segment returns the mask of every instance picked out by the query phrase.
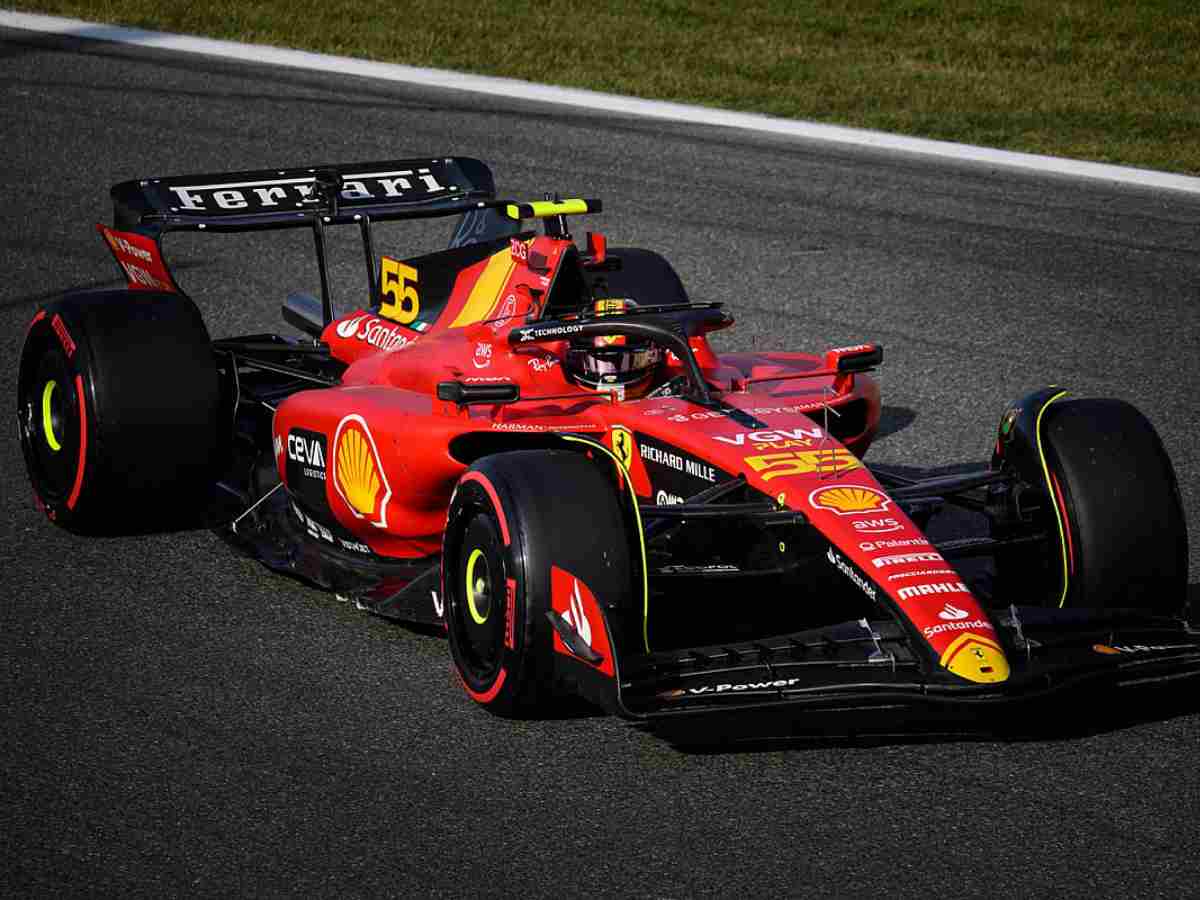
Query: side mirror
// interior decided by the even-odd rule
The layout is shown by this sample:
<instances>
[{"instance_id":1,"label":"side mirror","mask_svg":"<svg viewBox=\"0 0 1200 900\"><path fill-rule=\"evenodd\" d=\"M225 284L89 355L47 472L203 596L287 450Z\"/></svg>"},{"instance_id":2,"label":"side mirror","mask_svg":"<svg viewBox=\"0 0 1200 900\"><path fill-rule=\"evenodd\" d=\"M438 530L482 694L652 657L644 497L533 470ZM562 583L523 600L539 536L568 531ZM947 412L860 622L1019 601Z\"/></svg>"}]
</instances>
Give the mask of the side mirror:
<instances>
[{"instance_id":1,"label":"side mirror","mask_svg":"<svg viewBox=\"0 0 1200 900\"><path fill-rule=\"evenodd\" d=\"M323 314L321 301L307 293L293 292L288 295L282 307L282 316L287 323L316 338L320 336L326 325Z\"/></svg>"},{"instance_id":2,"label":"side mirror","mask_svg":"<svg viewBox=\"0 0 1200 900\"><path fill-rule=\"evenodd\" d=\"M507 383L476 385L468 385L458 381L445 381L437 383L436 396L440 400L454 403L460 407L475 404L504 404L516 402L520 399L519 385L512 383Z\"/></svg>"}]
</instances>

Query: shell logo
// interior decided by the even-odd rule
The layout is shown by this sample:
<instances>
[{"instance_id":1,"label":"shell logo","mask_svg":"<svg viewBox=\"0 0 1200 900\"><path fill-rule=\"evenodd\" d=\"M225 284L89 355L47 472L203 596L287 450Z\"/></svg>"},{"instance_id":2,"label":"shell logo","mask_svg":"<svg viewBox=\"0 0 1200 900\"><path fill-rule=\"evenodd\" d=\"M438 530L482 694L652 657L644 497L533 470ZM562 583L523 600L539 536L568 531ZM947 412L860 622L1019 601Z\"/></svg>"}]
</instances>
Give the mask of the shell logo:
<instances>
[{"instance_id":1,"label":"shell logo","mask_svg":"<svg viewBox=\"0 0 1200 900\"><path fill-rule=\"evenodd\" d=\"M357 518L365 519L377 527L386 528L386 505L392 494L376 445L365 420L358 413L343 417L337 428L334 439L333 462L333 483L338 493Z\"/></svg>"},{"instance_id":2,"label":"shell logo","mask_svg":"<svg viewBox=\"0 0 1200 900\"><path fill-rule=\"evenodd\" d=\"M828 510L840 515L850 515L868 512L878 512L887 510L891 502L890 497L875 488L855 485L835 485L813 491L809 496L809 504L815 508Z\"/></svg>"}]
</instances>

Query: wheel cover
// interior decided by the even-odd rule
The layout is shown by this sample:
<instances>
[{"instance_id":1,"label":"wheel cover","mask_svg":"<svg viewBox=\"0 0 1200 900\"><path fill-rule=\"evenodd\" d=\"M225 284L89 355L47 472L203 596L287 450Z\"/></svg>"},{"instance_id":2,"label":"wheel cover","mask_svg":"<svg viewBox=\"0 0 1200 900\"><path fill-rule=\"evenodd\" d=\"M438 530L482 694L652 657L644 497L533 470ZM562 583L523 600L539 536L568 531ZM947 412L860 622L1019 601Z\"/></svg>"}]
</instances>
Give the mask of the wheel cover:
<instances>
[{"instance_id":1,"label":"wheel cover","mask_svg":"<svg viewBox=\"0 0 1200 900\"><path fill-rule=\"evenodd\" d=\"M497 605L505 596L505 572L497 528L486 509L476 509L468 519L453 577L454 587L447 610L448 626L461 674L472 690L483 691L490 687L503 672L505 657L505 616L497 614Z\"/></svg>"},{"instance_id":2,"label":"wheel cover","mask_svg":"<svg viewBox=\"0 0 1200 900\"><path fill-rule=\"evenodd\" d=\"M46 341L39 358L29 371L22 372L18 390L20 435L35 490L45 501L60 502L69 499L80 468L81 438L81 398L66 359L56 343Z\"/></svg>"},{"instance_id":3,"label":"wheel cover","mask_svg":"<svg viewBox=\"0 0 1200 900\"><path fill-rule=\"evenodd\" d=\"M471 617L476 625L485 625L491 610L491 600L492 596L490 574L485 554L482 549L476 548L471 551L467 564L465 583L465 592Z\"/></svg>"},{"instance_id":4,"label":"wheel cover","mask_svg":"<svg viewBox=\"0 0 1200 900\"><path fill-rule=\"evenodd\" d=\"M59 452L62 448L56 434L62 429L62 419L61 398L55 403L55 393L58 383L54 380L47 380L42 392L42 420L43 432L46 442L52 451Z\"/></svg>"}]
</instances>

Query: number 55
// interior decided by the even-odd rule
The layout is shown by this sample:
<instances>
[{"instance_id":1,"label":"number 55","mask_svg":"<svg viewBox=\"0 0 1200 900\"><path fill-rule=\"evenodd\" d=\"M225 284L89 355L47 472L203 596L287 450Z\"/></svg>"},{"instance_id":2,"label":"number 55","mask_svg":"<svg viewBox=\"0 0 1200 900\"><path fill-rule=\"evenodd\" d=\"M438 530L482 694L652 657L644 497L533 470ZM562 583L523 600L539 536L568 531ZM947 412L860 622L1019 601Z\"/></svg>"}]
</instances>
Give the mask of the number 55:
<instances>
[{"instance_id":1,"label":"number 55","mask_svg":"<svg viewBox=\"0 0 1200 900\"><path fill-rule=\"evenodd\" d=\"M419 312L419 299L416 283L418 279L418 273L416 269L392 258L384 256L381 262L381 293L383 297L380 314L385 317L405 325L410 324L417 319Z\"/></svg>"}]
</instances>

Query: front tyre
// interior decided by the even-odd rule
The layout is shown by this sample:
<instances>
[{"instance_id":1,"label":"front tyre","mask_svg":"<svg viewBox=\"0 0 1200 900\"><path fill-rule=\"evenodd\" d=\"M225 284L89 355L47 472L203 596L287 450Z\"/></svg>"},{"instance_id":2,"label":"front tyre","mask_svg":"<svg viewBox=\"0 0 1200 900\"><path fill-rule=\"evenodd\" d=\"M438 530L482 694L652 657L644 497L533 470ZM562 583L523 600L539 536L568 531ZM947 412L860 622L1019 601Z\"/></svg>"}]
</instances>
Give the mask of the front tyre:
<instances>
[{"instance_id":1,"label":"front tyre","mask_svg":"<svg viewBox=\"0 0 1200 900\"><path fill-rule=\"evenodd\" d=\"M614 675L609 627L636 614L639 630L643 608L635 603L632 546L615 483L594 460L568 449L503 452L477 461L460 479L451 501L443 544L442 592L448 641L455 669L469 696L490 711L505 716L537 714L553 699L559 687L556 662L565 650L556 639L548 614L553 609L555 589L575 595L573 623L591 661L570 657L570 663L593 670L602 678Z\"/></svg>"},{"instance_id":2,"label":"front tyre","mask_svg":"<svg viewBox=\"0 0 1200 900\"><path fill-rule=\"evenodd\" d=\"M1163 614L1178 614L1183 607L1187 584L1188 560L1186 525L1175 472L1160 439L1150 422L1132 405L1116 399L1083 399L1056 403L1047 408L1040 434L1049 480L1047 528L1059 544L1050 561L1050 571L1060 573L1049 603L1069 607L1135 608Z\"/></svg>"}]
</instances>

